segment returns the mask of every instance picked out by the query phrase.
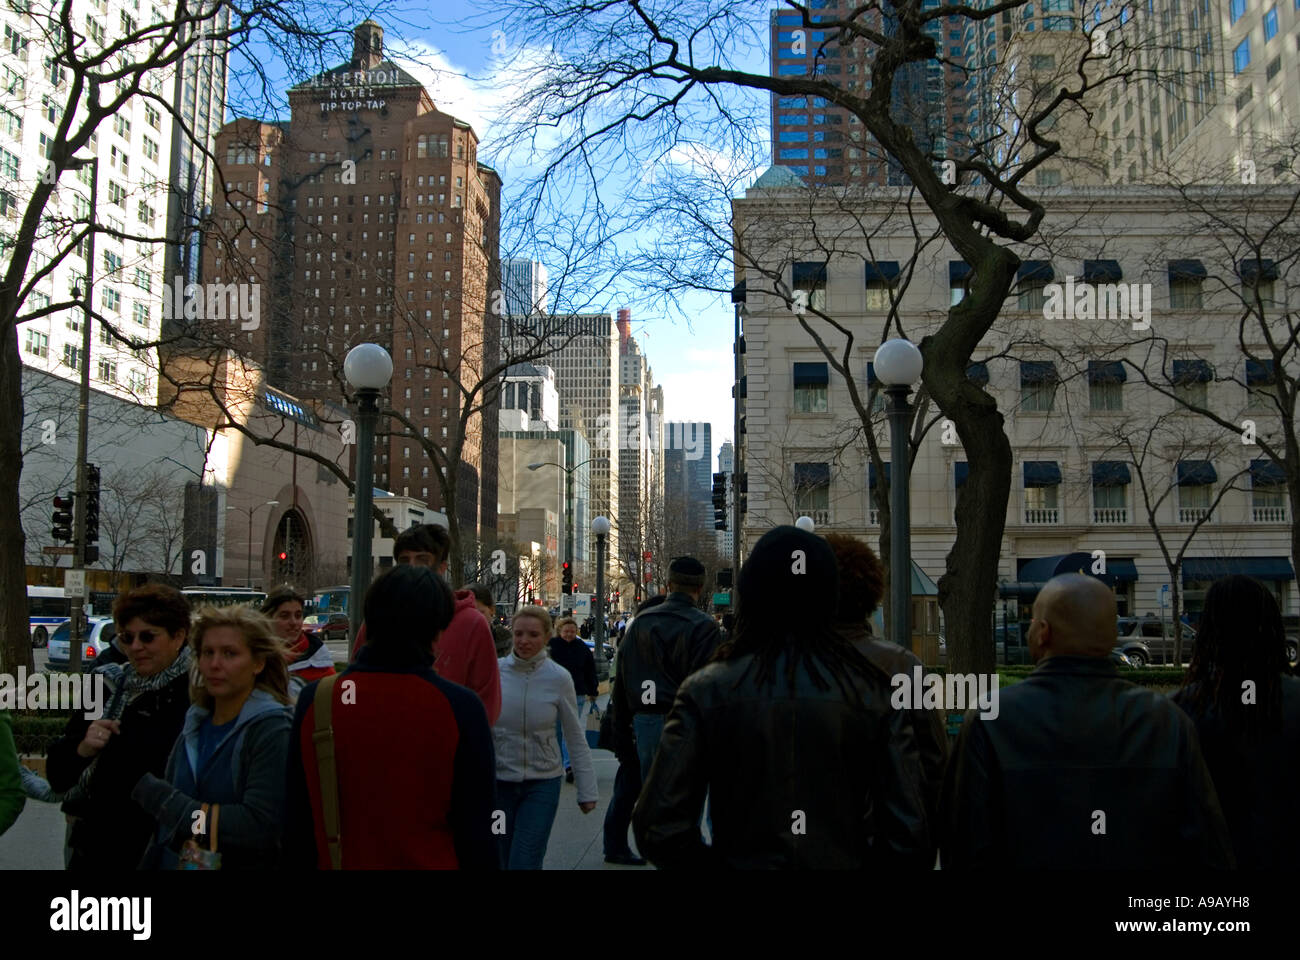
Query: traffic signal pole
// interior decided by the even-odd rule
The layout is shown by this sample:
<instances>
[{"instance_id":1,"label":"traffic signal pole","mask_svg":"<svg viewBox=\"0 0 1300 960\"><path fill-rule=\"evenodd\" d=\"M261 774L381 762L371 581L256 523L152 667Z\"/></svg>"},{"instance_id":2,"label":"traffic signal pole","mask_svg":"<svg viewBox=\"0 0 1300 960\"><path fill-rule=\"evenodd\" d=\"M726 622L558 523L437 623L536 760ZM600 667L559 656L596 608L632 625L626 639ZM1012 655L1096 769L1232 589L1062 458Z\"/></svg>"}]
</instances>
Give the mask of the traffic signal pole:
<instances>
[{"instance_id":1,"label":"traffic signal pole","mask_svg":"<svg viewBox=\"0 0 1300 960\"><path fill-rule=\"evenodd\" d=\"M84 290L78 423L76 466L77 476L74 509L74 548L73 569L84 571L86 563L86 529L88 482L88 424L90 393L90 375L91 325L93 310L93 279L95 263L95 223L98 182L98 164L96 158L89 161L91 168L89 229L87 237L87 267ZM71 598L70 622L69 671L75 675L80 673L85 599L83 594L79 593Z\"/></svg>"}]
</instances>

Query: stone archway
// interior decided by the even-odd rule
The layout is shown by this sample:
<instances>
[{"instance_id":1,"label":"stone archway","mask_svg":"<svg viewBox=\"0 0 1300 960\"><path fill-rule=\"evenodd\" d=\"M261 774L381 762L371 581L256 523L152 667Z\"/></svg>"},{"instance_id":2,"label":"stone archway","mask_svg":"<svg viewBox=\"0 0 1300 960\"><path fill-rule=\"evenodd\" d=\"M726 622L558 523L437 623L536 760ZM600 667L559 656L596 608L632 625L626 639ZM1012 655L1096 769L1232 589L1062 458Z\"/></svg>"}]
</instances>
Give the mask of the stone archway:
<instances>
[{"instance_id":1,"label":"stone archway","mask_svg":"<svg viewBox=\"0 0 1300 960\"><path fill-rule=\"evenodd\" d=\"M311 576L314 560L314 546L310 527L302 511L294 507L284 512L277 523L272 546L271 567L274 582L302 586Z\"/></svg>"}]
</instances>

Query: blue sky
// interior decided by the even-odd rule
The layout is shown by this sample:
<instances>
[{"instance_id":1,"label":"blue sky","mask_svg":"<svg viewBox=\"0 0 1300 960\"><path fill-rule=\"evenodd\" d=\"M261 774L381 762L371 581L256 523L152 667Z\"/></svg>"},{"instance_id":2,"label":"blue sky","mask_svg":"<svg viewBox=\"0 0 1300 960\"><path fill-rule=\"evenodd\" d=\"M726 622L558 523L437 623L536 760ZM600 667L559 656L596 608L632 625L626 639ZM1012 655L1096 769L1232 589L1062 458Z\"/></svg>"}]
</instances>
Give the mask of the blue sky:
<instances>
[{"instance_id":1,"label":"blue sky","mask_svg":"<svg viewBox=\"0 0 1300 960\"><path fill-rule=\"evenodd\" d=\"M386 53L425 84L439 109L472 123L481 140L480 158L496 167L504 182L503 208L510 203L512 187L528 176L527 163L493 155L493 132L501 130L501 118L508 116L514 92L508 72L501 69L502 51L528 45L530 37L511 37L497 31L490 18L499 14L479 0L439 0L433 9L407 4L386 4L375 18L385 29ZM712 423L715 470L717 449L732 436L733 309L727 296L704 292L679 294L672 309L661 303L649 304L650 292L629 287L614 277L608 291L597 296L589 309L633 309L633 332L648 360L657 383L664 387L667 420L704 420ZM600 186L615 201L626 188L625 173L611 172ZM750 69L765 70L764 52L756 51L746 64ZM339 23L359 22L366 14L340 10ZM764 94L754 94L762 116L766 114ZM231 110L239 110L238 93L231 89ZM231 63L232 77L240 70L237 60ZM756 130L753 135L766 139L766 129ZM647 236L630 240L651 242L658 238ZM511 255L528 255L528 250L510 251ZM546 264L552 272L562 265ZM747 171L743 183L753 182Z\"/></svg>"}]
</instances>

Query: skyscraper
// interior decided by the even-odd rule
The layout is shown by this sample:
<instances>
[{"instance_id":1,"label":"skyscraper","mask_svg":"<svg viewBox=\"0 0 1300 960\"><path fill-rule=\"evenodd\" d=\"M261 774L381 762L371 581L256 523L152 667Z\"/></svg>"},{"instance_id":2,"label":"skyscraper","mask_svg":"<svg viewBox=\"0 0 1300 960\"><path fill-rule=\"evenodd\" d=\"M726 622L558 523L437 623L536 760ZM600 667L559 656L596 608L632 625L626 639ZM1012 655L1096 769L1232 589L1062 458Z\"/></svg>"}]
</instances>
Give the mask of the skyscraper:
<instances>
[{"instance_id":1,"label":"skyscraper","mask_svg":"<svg viewBox=\"0 0 1300 960\"><path fill-rule=\"evenodd\" d=\"M687 520L687 532L713 532L711 496L712 451L711 424L706 422L670 422L666 425L665 448L665 516L672 517L676 511Z\"/></svg>"},{"instance_id":2,"label":"skyscraper","mask_svg":"<svg viewBox=\"0 0 1300 960\"><path fill-rule=\"evenodd\" d=\"M502 281L506 314L513 316L525 316L547 312L548 292L546 267L538 261L516 258L508 258L501 261Z\"/></svg>"}]
</instances>

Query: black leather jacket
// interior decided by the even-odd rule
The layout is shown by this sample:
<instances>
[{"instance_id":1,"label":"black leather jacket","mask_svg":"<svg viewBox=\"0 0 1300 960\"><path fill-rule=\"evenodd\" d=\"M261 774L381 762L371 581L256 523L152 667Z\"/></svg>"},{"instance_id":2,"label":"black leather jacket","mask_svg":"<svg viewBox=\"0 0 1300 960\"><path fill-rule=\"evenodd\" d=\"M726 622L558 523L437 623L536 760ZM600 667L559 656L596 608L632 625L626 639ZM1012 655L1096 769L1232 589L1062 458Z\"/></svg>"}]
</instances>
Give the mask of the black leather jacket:
<instances>
[{"instance_id":1,"label":"black leather jacket","mask_svg":"<svg viewBox=\"0 0 1300 960\"><path fill-rule=\"evenodd\" d=\"M922 779L920 786L926 805L927 821L934 826L938 823L940 801L949 752L949 738L947 733L945 712L941 710L916 708L908 711L919 756ZM922 665L918 657L894 643L876 638L872 634L866 624L842 624L835 624L836 631L853 645L871 662L891 678L903 673L911 679L913 667Z\"/></svg>"},{"instance_id":2,"label":"black leather jacket","mask_svg":"<svg viewBox=\"0 0 1300 960\"><path fill-rule=\"evenodd\" d=\"M998 717L988 720L973 712L966 716L945 787L945 834L941 841L944 868L1091 869L1232 868L1233 859L1226 827L1192 722L1166 697L1124 681L1107 658L1055 656L1041 662L1029 678L999 692Z\"/></svg>"},{"instance_id":3,"label":"black leather jacket","mask_svg":"<svg viewBox=\"0 0 1300 960\"><path fill-rule=\"evenodd\" d=\"M919 763L907 714L890 709L888 682L882 672L870 678L853 675L848 698L832 678L828 690L819 690L801 664L793 694L786 680L784 660L777 664L775 684L757 685L753 654L711 664L691 676L681 687L665 725L660 747L635 809L633 821L639 852L660 867L863 869L931 868L933 859L919 783ZM703 845L699 826L707 790L710 798L714 845Z\"/></svg>"}]
</instances>

